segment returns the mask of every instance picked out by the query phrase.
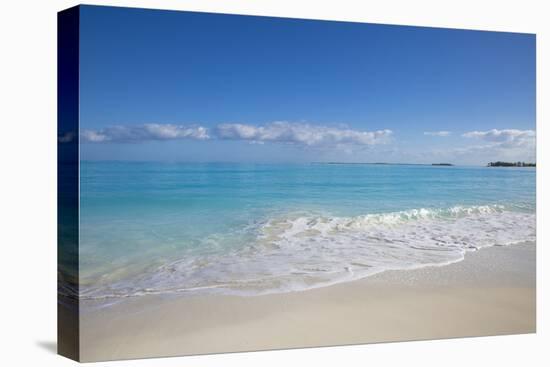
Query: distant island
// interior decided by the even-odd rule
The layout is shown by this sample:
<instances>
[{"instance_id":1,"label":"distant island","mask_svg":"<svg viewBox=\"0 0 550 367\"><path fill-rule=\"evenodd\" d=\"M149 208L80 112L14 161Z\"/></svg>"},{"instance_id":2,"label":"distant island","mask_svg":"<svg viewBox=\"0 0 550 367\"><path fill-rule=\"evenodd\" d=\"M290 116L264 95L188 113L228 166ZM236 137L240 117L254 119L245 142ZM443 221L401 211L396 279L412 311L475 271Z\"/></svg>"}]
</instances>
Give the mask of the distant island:
<instances>
[{"instance_id":1,"label":"distant island","mask_svg":"<svg viewBox=\"0 0 550 367\"><path fill-rule=\"evenodd\" d=\"M489 167L536 167L536 163L515 162L506 162L499 161L495 162L491 162L486 165Z\"/></svg>"},{"instance_id":2,"label":"distant island","mask_svg":"<svg viewBox=\"0 0 550 367\"><path fill-rule=\"evenodd\" d=\"M453 166L453 164L449 163L432 163L432 166Z\"/></svg>"}]
</instances>

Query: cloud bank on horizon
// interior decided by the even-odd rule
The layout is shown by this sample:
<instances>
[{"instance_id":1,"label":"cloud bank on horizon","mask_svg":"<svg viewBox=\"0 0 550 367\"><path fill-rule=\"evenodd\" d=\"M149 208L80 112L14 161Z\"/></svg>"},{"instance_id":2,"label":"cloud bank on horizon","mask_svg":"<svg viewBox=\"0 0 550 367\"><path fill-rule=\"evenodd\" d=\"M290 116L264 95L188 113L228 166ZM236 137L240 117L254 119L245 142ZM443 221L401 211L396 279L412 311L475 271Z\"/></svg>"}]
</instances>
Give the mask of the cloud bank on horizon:
<instances>
[{"instance_id":1,"label":"cloud bank on horizon","mask_svg":"<svg viewBox=\"0 0 550 367\"><path fill-rule=\"evenodd\" d=\"M480 143L456 147L432 152L434 156L442 157L445 159L454 159L460 161L464 161L485 159L487 162L500 160L505 161L521 161L536 162L536 132L532 130L506 129L492 129L484 131L471 131L461 134L461 137L469 141L476 141Z\"/></svg>"},{"instance_id":2,"label":"cloud bank on horizon","mask_svg":"<svg viewBox=\"0 0 550 367\"><path fill-rule=\"evenodd\" d=\"M305 124L280 121L270 123L263 126L258 126L242 124L221 124L216 127L216 136L221 139L240 140L244 140L263 143L264 142L271 142L288 143L312 146L318 145L329 146L335 144L368 145L384 144L388 142L391 135L392 131L388 129L375 131L363 131Z\"/></svg>"},{"instance_id":3,"label":"cloud bank on horizon","mask_svg":"<svg viewBox=\"0 0 550 367\"><path fill-rule=\"evenodd\" d=\"M175 141L179 140L208 141L238 141L257 144L278 144L306 148L315 148L327 152L332 150L344 152L353 159L355 153L365 148L374 153L378 150L388 148L376 148L380 146L394 146L394 150L380 151L381 157L388 160L395 159L402 161L437 161L442 160L452 162L456 161L469 162L487 160L535 161L536 130L502 129L492 129L484 131L469 131L455 135L449 131L426 131L421 134L428 137L444 137L446 143L449 139L454 140L455 145L450 144L442 149L426 147L421 154L400 150L401 141L394 139L394 130L384 129L371 131L306 123L295 123L283 121L276 121L261 125L238 123L221 123L210 128L199 125L186 125L153 123L137 125L117 125L95 130L89 129L81 131L80 138L82 143L99 144L105 143L116 144L138 143L150 141ZM58 137L60 143L70 142L76 136L69 134ZM399 157L387 156L385 152L399 152Z\"/></svg>"},{"instance_id":4,"label":"cloud bank on horizon","mask_svg":"<svg viewBox=\"0 0 550 367\"><path fill-rule=\"evenodd\" d=\"M509 146L525 146L532 145L534 146L536 138L536 134L534 130L503 129L503 130L492 129L487 131L474 131L465 133L461 136L468 138L474 138L493 143Z\"/></svg>"},{"instance_id":5,"label":"cloud bank on horizon","mask_svg":"<svg viewBox=\"0 0 550 367\"><path fill-rule=\"evenodd\" d=\"M294 144L308 146L328 146L336 144L363 145L387 144L393 132L389 129L373 131L364 131L301 123L292 123L284 121L278 121L259 126L236 123L222 123L211 129L201 126L192 125L156 124L147 124L127 126L119 125L97 130L84 130L81 134L82 143L131 143L158 140L181 140L185 139L202 140L216 139L225 140L239 140L260 143L268 142Z\"/></svg>"},{"instance_id":6,"label":"cloud bank on horizon","mask_svg":"<svg viewBox=\"0 0 550 367\"><path fill-rule=\"evenodd\" d=\"M148 124L129 126L118 125L99 130L83 130L81 134L82 142L91 143L122 142L122 143L137 142L152 140L163 140L190 139L205 140L211 138L208 134L207 129L201 126L186 126L170 124L159 124L154 123Z\"/></svg>"}]
</instances>

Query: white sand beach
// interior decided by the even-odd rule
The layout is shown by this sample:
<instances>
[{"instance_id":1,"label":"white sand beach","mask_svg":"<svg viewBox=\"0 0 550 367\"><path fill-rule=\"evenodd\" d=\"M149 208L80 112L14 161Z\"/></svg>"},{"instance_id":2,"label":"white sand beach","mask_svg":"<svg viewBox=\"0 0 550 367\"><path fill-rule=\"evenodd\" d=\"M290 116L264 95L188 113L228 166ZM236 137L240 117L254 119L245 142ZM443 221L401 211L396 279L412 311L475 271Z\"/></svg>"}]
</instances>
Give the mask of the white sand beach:
<instances>
[{"instance_id":1,"label":"white sand beach","mask_svg":"<svg viewBox=\"0 0 550 367\"><path fill-rule=\"evenodd\" d=\"M461 337L529 333L536 331L535 250L535 244L526 244L488 248L467 254L464 261L445 266L399 271L388 271L356 281L306 291L247 297L211 295L172 297L148 296L132 298L124 302L81 314L81 361L88 361L275 349Z\"/></svg>"}]
</instances>

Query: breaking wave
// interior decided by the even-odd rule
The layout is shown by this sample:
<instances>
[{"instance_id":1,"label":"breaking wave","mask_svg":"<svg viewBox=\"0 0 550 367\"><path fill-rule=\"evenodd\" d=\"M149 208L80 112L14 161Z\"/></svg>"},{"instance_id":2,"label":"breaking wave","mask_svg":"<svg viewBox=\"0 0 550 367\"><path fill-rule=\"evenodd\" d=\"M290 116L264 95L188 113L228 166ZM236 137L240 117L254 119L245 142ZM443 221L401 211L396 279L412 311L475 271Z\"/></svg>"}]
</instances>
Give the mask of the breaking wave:
<instances>
[{"instance_id":1,"label":"breaking wave","mask_svg":"<svg viewBox=\"0 0 550 367\"><path fill-rule=\"evenodd\" d=\"M387 270L412 269L427 266L440 266L463 260L466 252L490 246L503 246L526 241L535 241L535 215L533 211L498 205L460 206L442 209L418 209L389 213L369 214L352 217L342 217L304 212L294 212L270 218L245 229L250 238L240 246L226 248L218 244L218 251L182 254L181 258L150 269L131 279L122 279L113 283L81 287L80 299L98 300L131 297L150 294L194 293L200 292L242 295L253 295L304 290L362 278Z\"/></svg>"}]
</instances>

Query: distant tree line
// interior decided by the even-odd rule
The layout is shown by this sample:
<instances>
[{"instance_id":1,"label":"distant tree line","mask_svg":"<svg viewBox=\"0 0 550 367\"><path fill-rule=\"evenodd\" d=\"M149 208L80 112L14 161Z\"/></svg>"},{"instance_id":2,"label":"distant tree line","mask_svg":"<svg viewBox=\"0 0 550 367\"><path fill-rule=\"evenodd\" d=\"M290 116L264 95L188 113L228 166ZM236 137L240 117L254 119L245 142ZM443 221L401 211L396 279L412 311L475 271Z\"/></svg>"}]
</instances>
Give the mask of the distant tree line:
<instances>
[{"instance_id":1,"label":"distant tree line","mask_svg":"<svg viewBox=\"0 0 550 367\"><path fill-rule=\"evenodd\" d=\"M492 162L488 163L487 167L536 167L536 163L515 162L506 162L498 161L496 162Z\"/></svg>"}]
</instances>

